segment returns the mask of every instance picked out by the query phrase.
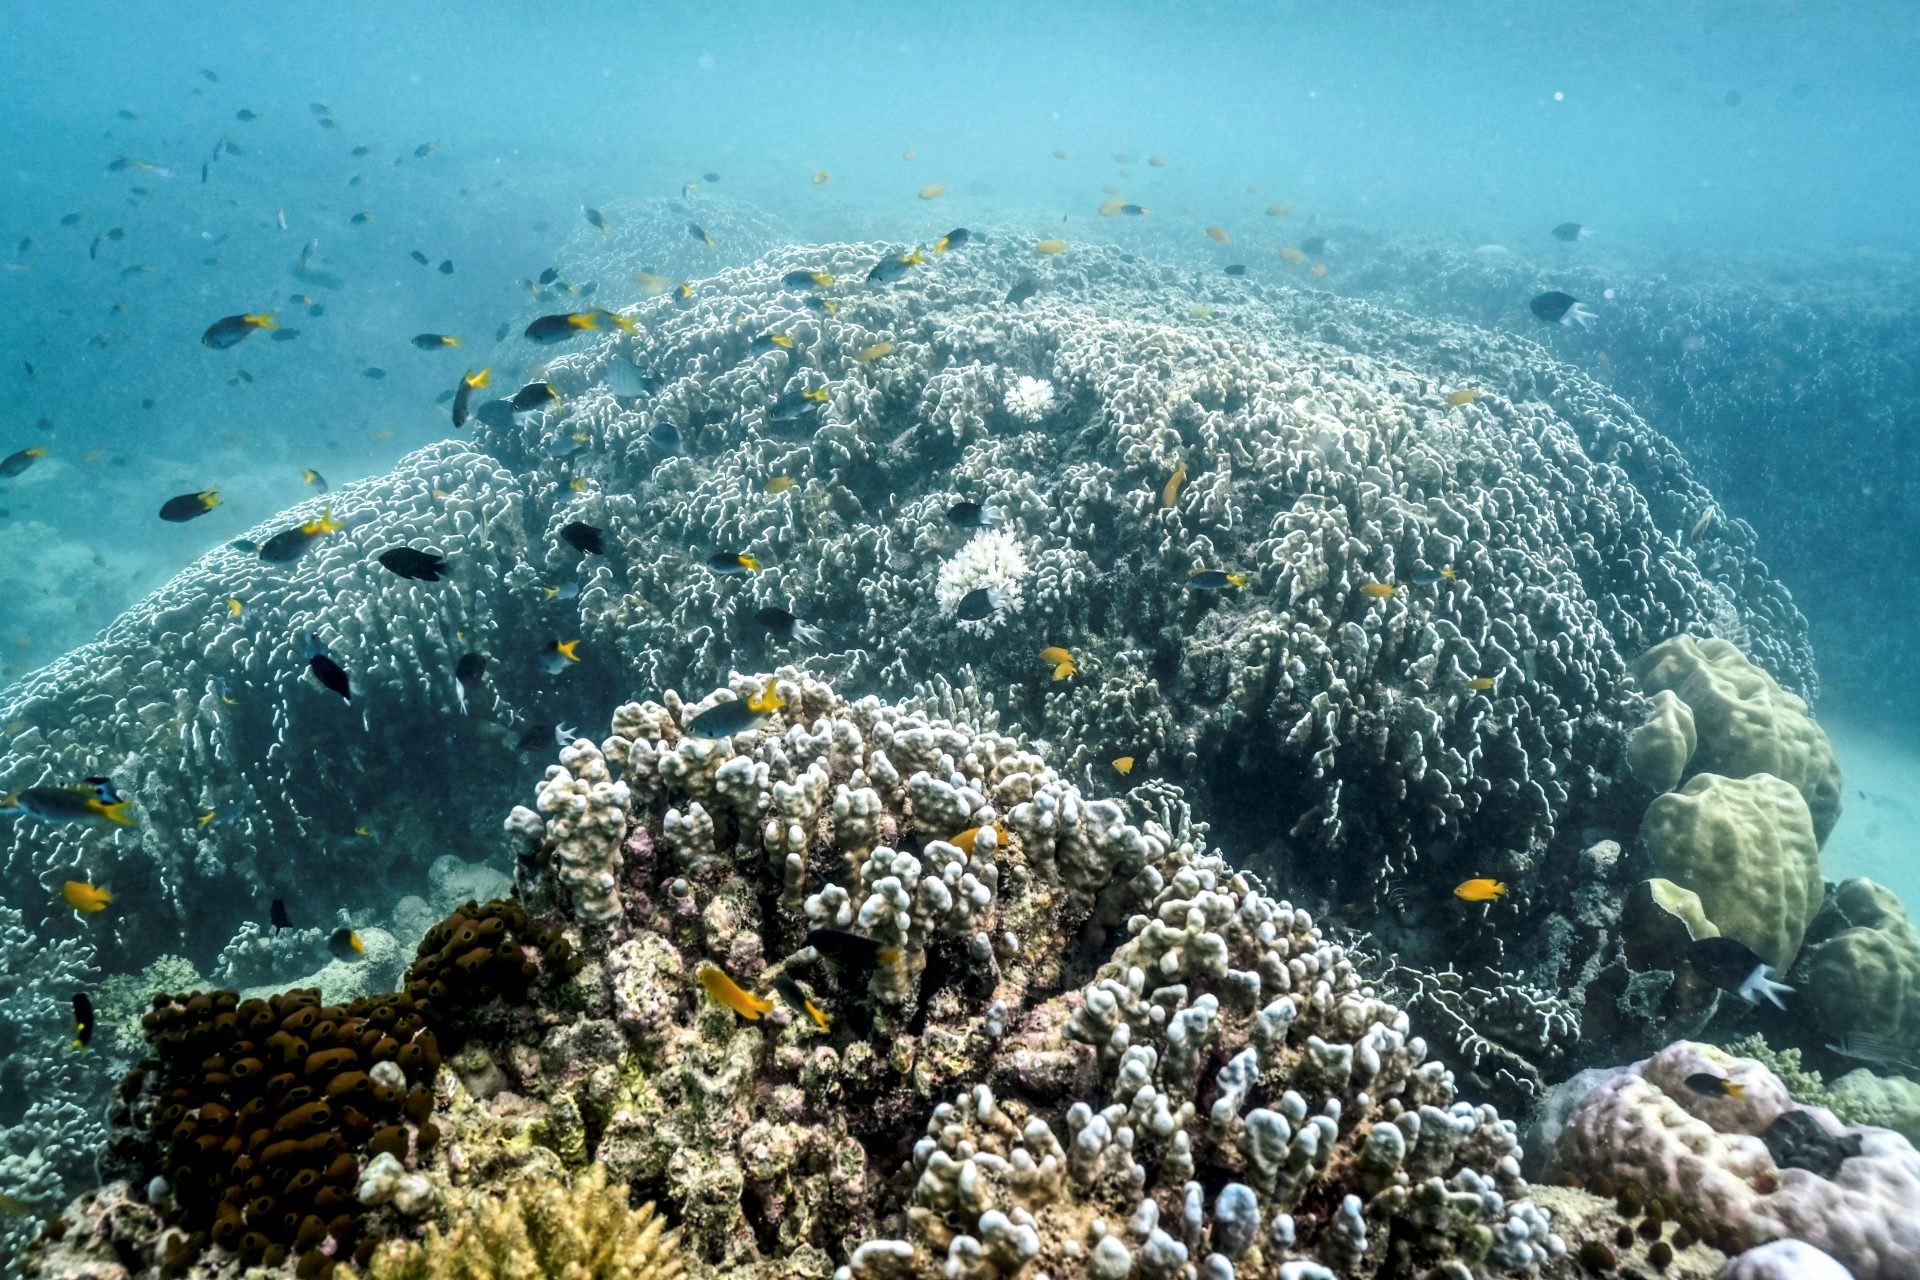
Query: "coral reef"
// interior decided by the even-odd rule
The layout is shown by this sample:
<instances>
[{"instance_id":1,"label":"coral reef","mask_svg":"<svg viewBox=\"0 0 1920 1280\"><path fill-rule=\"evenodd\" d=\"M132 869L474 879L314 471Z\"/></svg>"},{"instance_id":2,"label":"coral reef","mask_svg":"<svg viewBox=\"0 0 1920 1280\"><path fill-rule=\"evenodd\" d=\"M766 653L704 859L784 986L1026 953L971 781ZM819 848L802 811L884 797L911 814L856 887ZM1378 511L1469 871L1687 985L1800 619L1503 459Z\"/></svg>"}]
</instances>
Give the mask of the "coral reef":
<instances>
[{"instance_id":1,"label":"coral reef","mask_svg":"<svg viewBox=\"0 0 1920 1280\"><path fill-rule=\"evenodd\" d=\"M650 1203L632 1209L624 1188L610 1183L604 1166L593 1165L570 1182L551 1169L498 1191L490 1189L466 1197L457 1211L448 1213L448 1226L430 1225L423 1241L394 1240L378 1247L364 1270L368 1280L515 1280L534 1276L546 1280L677 1280L684 1270L676 1231L669 1231Z\"/></svg>"},{"instance_id":2,"label":"coral reef","mask_svg":"<svg viewBox=\"0 0 1920 1280\"><path fill-rule=\"evenodd\" d=\"M964 703L977 721L1018 727L1088 786L1123 754L1148 778L1183 780L1247 864L1282 875L1297 899L1354 904L1353 923L1377 917L1392 887L1414 881L1430 904L1463 875L1498 875L1514 887L1492 919L1434 908L1408 937L1410 964L1494 970L1555 992L1580 979L1605 930L1555 931L1528 903L1578 887L1588 828L1618 826L1626 733L1642 712L1630 662L1660 639L1721 627L1790 690L1813 689L1805 627L1739 521L1718 519L1705 542L1678 536L1714 505L1673 447L1600 384L1523 341L1330 297L1192 277L1093 246L1038 264L999 228L884 287L855 284L891 245L768 248L779 229L750 210L697 192L684 201L608 209L612 235L579 230L559 258L567 279L606 282L602 306L633 299L639 332L591 334L561 354L511 337L493 357L502 383L541 360L562 401L474 427L483 452L444 443L329 498L349 526L287 565L224 547L188 569L90 645L10 690L3 715L26 724L0 751L0 788L110 773L137 804L132 830L15 823L0 833L10 904L40 903L76 872L148 904L112 920L50 919L42 941L77 941L79 961L125 972L172 953L213 974L222 941L238 939L216 981L305 982L316 934L277 942L244 932L276 895L362 922L421 890L426 860L484 839L480 818L508 804L521 754L631 691L706 686L796 655L755 619L769 605L790 609L825 631L808 669L856 687ZM1019 608L959 622L940 568L971 562L1019 583ZM447 552L453 576L437 584L398 579L371 557L401 540ZM596 875L624 884L635 852L600 842L567 891L578 912ZM349 707L302 674L311 630L352 675ZM1005 508L1003 528L971 538L944 518L957 496ZM827 317L779 281L802 266L839 276ZM465 715L453 666L468 648L491 659ZM1445 403L1464 368L1507 390L1462 407ZM1032 655L1057 643L1073 648L1080 675L1052 682ZM606 555L584 553L557 535L576 519L605 529ZM435 805L392 783L443 757ZM59 1097L101 1098L108 1070L88 1061ZM720 577L704 567L713 552L753 554L762 572ZM630 273L686 278L713 267L683 303ZM547 674L541 646L577 636L581 662ZM1247 586L1197 590L1188 577L1204 568L1248 574ZM849 876L844 884L854 914L891 893ZM659 838L698 844L706 802ZM252 531L256 541L322 509L315 501ZM34 1149L60 1129L34 1123L9 1139ZM1009 307L1007 286L1029 273L1040 293ZM623 887L584 913L631 911ZM652 433L674 425L685 448L665 451ZM768 331L793 343L754 351Z\"/></svg>"},{"instance_id":3,"label":"coral reef","mask_svg":"<svg viewBox=\"0 0 1920 1280\"><path fill-rule=\"evenodd\" d=\"M1787 1235L1819 1247L1850 1268L1858 1280L1896 1280L1920 1268L1920 1223L1910 1209L1920 1201L1920 1154L1904 1137L1885 1129L1843 1126L1826 1110L1794 1103L1781 1080L1756 1061L1732 1057L1710 1046L1682 1041L1594 1086L1576 1105L1554 1144L1550 1170L1588 1183L1600 1176L1614 1186L1636 1185L1644 1195L1670 1197L1698 1222L1697 1236L1724 1242L1732 1252ZM1738 1097L1697 1086L1701 1077L1733 1080L1742 1087Z\"/></svg>"}]
</instances>

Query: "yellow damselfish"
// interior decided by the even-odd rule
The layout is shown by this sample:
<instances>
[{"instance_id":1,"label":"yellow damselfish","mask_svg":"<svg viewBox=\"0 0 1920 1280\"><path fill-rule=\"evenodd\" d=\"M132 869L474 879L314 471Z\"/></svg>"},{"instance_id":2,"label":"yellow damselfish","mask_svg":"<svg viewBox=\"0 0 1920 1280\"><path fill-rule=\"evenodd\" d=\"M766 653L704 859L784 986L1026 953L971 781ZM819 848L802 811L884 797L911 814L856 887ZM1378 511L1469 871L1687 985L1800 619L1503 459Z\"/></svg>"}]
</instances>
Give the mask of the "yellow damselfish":
<instances>
[{"instance_id":1,"label":"yellow damselfish","mask_svg":"<svg viewBox=\"0 0 1920 1280\"><path fill-rule=\"evenodd\" d=\"M722 970L710 963L702 963L696 971L696 977L711 997L750 1021L757 1021L773 1007L771 1002L742 988Z\"/></svg>"},{"instance_id":2,"label":"yellow damselfish","mask_svg":"<svg viewBox=\"0 0 1920 1280\"><path fill-rule=\"evenodd\" d=\"M1494 901L1506 896L1507 888L1502 882L1489 878L1481 877L1466 880L1457 885L1453 891L1453 895L1467 902L1481 903Z\"/></svg>"}]
</instances>

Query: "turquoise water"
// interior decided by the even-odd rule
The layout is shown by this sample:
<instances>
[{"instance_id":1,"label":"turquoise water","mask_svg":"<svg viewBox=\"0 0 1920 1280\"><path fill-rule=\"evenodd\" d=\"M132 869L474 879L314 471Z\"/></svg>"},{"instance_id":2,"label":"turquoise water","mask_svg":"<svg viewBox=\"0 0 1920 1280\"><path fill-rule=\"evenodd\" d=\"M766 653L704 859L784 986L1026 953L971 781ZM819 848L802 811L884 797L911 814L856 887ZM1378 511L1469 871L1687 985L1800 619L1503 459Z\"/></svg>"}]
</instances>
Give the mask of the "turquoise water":
<instances>
[{"instance_id":1,"label":"turquoise water","mask_svg":"<svg viewBox=\"0 0 1920 1280\"><path fill-rule=\"evenodd\" d=\"M1819 678L1815 703L1845 774L1842 817L1820 859L1827 881L1865 874L1913 897L1914 784L1920 781L1916 423L1919 419L1920 19L1896 4L687 5L245 6L92 3L12 8L0 17L0 349L0 457L35 449L0 486L0 703L85 679L84 663L44 673L170 579L294 504L390 470L411 451L456 435L446 402L464 370L499 364L498 396L544 368L517 332L540 312L640 303L632 270L688 281L790 245L929 244L954 227L991 228L993 248L1055 239L1124 253L1107 267L1184 290L1168 325L1214 319L1200 296L1232 266L1281 298L1305 290L1531 342L1604 388L1669 440L1805 616ZM380 793L338 797L330 836L392 842L384 893L450 852L511 872L500 850L457 844L531 794L557 721L598 733L614 701L660 694L608 666L497 726L483 759L475 727L418 704L317 756ZM168 873L123 866L115 887L127 925L102 916L80 968L88 984L184 955L202 972L260 901L167 898ZM0 898L35 944L79 942L92 927L55 901L44 830L22 822L10 839ZM1289 827L1295 815L1229 810L1260 785L1234 761L1182 783L1223 804L1216 826L1251 842ZM5 1020L4 1052L53 1062L67 1035L57 1001ZM1458 922L1383 936L1432 962L1493 963ZM103 1114L106 1076L62 1059L32 1079ZM539 293L540 275L639 244L581 294ZM1544 289L1570 290L1595 314L1591 328L1540 324L1527 302ZM10 787L35 784L42 741L25 719L8 722ZM394 663L429 686L457 649L452 623ZM277 329L213 351L201 336L221 316L271 312ZM119 741L66 756L102 773L154 767ZM223 560L195 568L189 612L224 608ZM156 517L167 498L210 489L220 505L183 524ZM289 784L301 807L327 806L334 777L318 766ZM38 1122L0 1106L11 1154L37 1149ZM532 555L512 591L533 597L559 574ZM735 229L706 259L681 223ZM345 856L311 875L332 893L361 870ZM81 701L63 750L109 709ZM51 1183L21 1181L35 1215L57 1202ZM58 1193L84 1184L84 1159L65 1153ZM1691 553L1686 520L1660 510L1661 532ZM475 796L480 815L461 825L435 811ZM442 770L467 789L414 798ZM1616 743L1585 765L1623 777ZM260 848L274 886L303 881ZM418 349L415 334L456 335L459 348ZM214 694L198 671L179 712ZM508 465L556 466L535 444ZM606 210L615 235L602 241L585 210Z\"/></svg>"}]
</instances>

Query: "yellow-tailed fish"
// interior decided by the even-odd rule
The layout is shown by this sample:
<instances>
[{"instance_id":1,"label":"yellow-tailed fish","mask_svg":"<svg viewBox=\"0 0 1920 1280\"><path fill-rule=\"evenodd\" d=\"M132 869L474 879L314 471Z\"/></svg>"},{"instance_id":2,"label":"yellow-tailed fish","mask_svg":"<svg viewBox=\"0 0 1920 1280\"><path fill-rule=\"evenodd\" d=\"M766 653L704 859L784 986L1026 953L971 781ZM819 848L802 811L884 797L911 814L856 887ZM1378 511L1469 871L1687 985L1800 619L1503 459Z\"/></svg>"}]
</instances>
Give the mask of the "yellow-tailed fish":
<instances>
[{"instance_id":1,"label":"yellow-tailed fish","mask_svg":"<svg viewBox=\"0 0 1920 1280\"><path fill-rule=\"evenodd\" d=\"M1131 756L1124 756L1114 759L1111 763L1113 768L1123 776L1130 774L1135 766L1135 758Z\"/></svg>"},{"instance_id":2,"label":"yellow-tailed fish","mask_svg":"<svg viewBox=\"0 0 1920 1280\"><path fill-rule=\"evenodd\" d=\"M786 492L794 487L797 482L793 477L784 475L777 475L768 479L763 490L770 495L775 495Z\"/></svg>"},{"instance_id":3,"label":"yellow-tailed fish","mask_svg":"<svg viewBox=\"0 0 1920 1280\"><path fill-rule=\"evenodd\" d=\"M1376 599L1385 599L1394 596L1398 589L1392 584L1375 581L1360 584L1359 590L1361 594Z\"/></svg>"},{"instance_id":4,"label":"yellow-tailed fish","mask_svg":"<svg viewBox=\"0 0 1920 1280\"><path fill-rule=\"evenodd\" d=\"M863 348L856 355L856 359L862 363L870 363L890 353L895 348L892 341L883 341Z\"/></svg>"},{"instance_id":5,"label":"yellow-tailed fish","mask_svg":"<svg viewBox=\"0 0 1920 1280\"><path fill-rule=\"evenodd\" d=\"M1065 240L1050 238L1039 241L1033 248L1036 253L1045 256L1057 255L1067 251L1068 246Z\"/></svg>"},{"instance_id":6,"label":"yellow-tailed fish","mask_svg":"<svg viewBox=\"0 0 1920 1280\"><path fill-rule=\"evenodd\" d=\"M1477 400L1482 393L1476 389L1463 389L1446 396L1446 403L1450 406L1457 407L1470 404Z\"/></svg>"},{"instance_id":7,"label":"yellow-tailed fish","mask_svg":"<svg viewBox=\"0 0 1920 1280\"><path fill-rule=\"evenodd\" d=\"M696 977L711 997L750 1021L757 1021L773 1008L771 1002L740 987L730 976L713 964L703 962L696 971Z\"/></svg>"}]
</instances>

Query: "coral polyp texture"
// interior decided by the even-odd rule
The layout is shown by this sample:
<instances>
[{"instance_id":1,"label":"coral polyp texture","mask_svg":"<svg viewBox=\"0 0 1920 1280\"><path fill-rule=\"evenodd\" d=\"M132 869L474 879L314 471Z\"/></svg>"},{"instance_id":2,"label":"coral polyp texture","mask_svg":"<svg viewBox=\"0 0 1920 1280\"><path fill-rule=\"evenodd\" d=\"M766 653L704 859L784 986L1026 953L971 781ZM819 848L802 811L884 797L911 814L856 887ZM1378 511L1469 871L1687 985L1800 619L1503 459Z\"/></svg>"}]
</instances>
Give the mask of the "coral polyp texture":
<instances>
[{"instance_id":1,"label":"coral polyp texture","mask_svg":"<svg viewBox=\"0 0 1920 1280\"><path fill-rule=\"evenodd\" d=\"M1552 1151L1551 1171L1591 1184L1596 1175L1615 1187L1634 1185L1645 1198L1670 1197L1696 1224L1691 1234L1723 1243L1731 1252L1788 1237L1813 1245L1846 1266L1857 1280L1894 1280L1920 1273L1920 1156L1906 1138L1886 1128L1842 1125L1827 1109L1795 1103L1778 1077L1753 1059L1736 1058L1710 1046L1679 1041L1594 1087L1573 1109ZM1737 1095L1711 1085L1728 1079L1738 1087Z\"/></svg>"}]
</instances>

